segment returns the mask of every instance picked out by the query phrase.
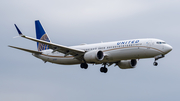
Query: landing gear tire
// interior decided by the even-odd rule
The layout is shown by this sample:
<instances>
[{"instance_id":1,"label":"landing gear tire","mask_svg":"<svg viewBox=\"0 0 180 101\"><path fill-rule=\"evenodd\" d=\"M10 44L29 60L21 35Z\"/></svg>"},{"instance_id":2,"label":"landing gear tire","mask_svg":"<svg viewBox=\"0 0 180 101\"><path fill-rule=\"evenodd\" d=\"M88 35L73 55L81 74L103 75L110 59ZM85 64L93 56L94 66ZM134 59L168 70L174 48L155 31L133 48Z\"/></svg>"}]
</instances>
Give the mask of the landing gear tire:
<instances>
[{"instance_id":1,"label":"landing gear tire","mask_svg":"<svg viewBox=\"0 0 180 101\"><path fill-rule=\"evenodd\" d=\"M108 70L105 66L104 69L104 73L107 73Z\"/></svg>"},{"instance_id":2,"label":"landing gear tire","mask_svg":"<svg viewBox=\"0 0 180 101\"><path fill-rule=\"evenodd\" d=\"M104 67L101 67L100 70L100 72L103 72L104 71Z\"/></svg>"},{"instance_id":3,"label":"landing gear tire","mask_svg":"<svg viewBox=\"0 0 180 101\"><path fill-rule=\"evenodd\" d=\"M105 73L107 73L108 69L105 67L101 67L100 70L100 72Z\"/></svg>"},{"instance_id":4,"label":"landing gear tire","mask_svg":"<svg viewBox=\"0 0 180 101\"><path fill-rule=\"evenodd\" d=\"M156 62L154 62L153 65L156 66L159 64Z\"/></svg>"},{"instance_id":5,"label":"landing gear tire","mask_svg":"<svg viewBox=\"0 0 180 101\"><path fill-rule=\"evenodd\" d=\"M88 64L86 63L81 63L80 67L83 69L87 69L88 68Z\"/></svg>"}]
</instances>

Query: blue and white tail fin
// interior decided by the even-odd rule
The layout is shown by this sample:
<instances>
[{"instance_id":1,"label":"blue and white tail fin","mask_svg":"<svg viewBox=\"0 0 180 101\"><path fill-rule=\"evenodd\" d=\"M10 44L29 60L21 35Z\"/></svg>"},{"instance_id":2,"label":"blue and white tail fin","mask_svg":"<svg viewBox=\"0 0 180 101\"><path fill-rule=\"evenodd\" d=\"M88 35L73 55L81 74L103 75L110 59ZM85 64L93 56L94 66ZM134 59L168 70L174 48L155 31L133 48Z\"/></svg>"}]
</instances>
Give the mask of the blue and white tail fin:
<instances>
[{"instance_id":1,"label":"blue and white tail fin","mask_svg":"<svg viewBox=\"0 0 180 101\"><path fill-rule=\"evenodd\" d=\"M50 38L49 40L48 36L44 30L39 20L36 20L35 22L36 34L36 38L44 41L50 42ZM49 50L48 45L37 42L37 47L38 51L47 50L48 48Z\"/></svg>"}]
</instances>

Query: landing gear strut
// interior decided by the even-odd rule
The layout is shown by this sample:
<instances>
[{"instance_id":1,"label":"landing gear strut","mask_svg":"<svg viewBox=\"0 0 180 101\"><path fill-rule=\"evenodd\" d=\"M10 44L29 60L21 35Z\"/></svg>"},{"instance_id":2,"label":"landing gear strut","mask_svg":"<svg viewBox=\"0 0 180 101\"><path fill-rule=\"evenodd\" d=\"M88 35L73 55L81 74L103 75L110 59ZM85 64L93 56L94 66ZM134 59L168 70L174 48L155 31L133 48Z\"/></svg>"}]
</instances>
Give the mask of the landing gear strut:
<instances>
[{"instance_id":1,"label":"landing gear strut","mask_svg":"<svg viewBox=\"0 0 180 101\"><path fill-rule=\"evenodd\" d=\"M100 68L100 72L105 73L107 73L108 69L106 67L106 63L102 64L105 66Z\"/></svg>"},{"instance_id":2,"label":"landing gear strut","mask_svg":"<svg viewBox=\"0 0 180 101\"><path fill-rule=\"evenodd\" d=\"M158 64L156 61L159 59L164 57L164 55L159 55L155 57L155 60L153 64L155 66L159 65Z\"/></svg>"},{"instance_id":3,"label":"landing gear strut","mask_svg":"<svg viewBox=\"0 0 180 101\"><path fill-rule=\"evenodd\" d=\"M81 63L80 67L83 69L87 69L88 68L88 64L86 63Z\"/></svg>"}]
</instances>

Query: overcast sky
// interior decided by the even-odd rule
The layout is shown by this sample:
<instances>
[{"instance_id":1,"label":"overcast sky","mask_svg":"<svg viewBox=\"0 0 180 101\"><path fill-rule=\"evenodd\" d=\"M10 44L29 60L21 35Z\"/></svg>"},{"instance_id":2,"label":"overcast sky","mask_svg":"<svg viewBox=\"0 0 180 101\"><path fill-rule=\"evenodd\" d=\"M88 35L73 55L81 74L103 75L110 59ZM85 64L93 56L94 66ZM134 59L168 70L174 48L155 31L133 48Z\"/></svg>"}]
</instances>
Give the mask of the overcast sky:
<instances>
[{"instance_id":1,"label":"overcast sky","mask_svg":"<svg viewBox=\"0 0 180 101\"><path fill-rule=\"evenodd\" d=\"M0 45L1 49L0 56L0 101L121 101L180 101L180 67L179 63L180 51L179 45L180 41L180 0L1 0L0 5L0 26L1 40ZM110 70L105 74L99 71L101 65L89 65L88 70L81 69L79 65L74 65L70 66L64 65L60 65L49 63L43 63L43 61L34 57L30 54L25 52L7 47L8 45L12 45L30 49L36 50L36 43L22 38L12 38L18 35L13 23L16 23L23 33L28 36L35 37L35 30L34 21L39 19L49 36L52 42L63 45L69 46L78 45L84 43L94 43L112 41L116 41L125 39L144 38L156 38L164 40L173 47L173 51L167 54L165 58L158 60L159 65L156 67L153 66L154 59L143 59L139 61L137 67L134 69L123 70L113 66L107 68Z\"/></svg>"}]
</instances>

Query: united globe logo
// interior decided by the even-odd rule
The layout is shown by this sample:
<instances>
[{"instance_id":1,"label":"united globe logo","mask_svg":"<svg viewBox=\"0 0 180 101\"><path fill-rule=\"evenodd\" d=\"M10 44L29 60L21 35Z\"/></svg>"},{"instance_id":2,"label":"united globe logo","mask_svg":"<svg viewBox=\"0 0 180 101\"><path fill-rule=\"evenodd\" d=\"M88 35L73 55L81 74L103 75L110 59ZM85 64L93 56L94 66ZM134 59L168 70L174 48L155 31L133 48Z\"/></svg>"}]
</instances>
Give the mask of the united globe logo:
<instances>
[{"instance_id":1,"label":"united globe logo","mask_svg":"<svg viewBox=\"0 0 180 101\"><path fill-rule=\"evenodd\" d=\"M44 50L49 49L48 45L41 43L38 42L38 51L40 51ZM47 34L45 34L39 39L45 41L50 42L49 38L48 38Z\"/></svg>"}]
</instances>

